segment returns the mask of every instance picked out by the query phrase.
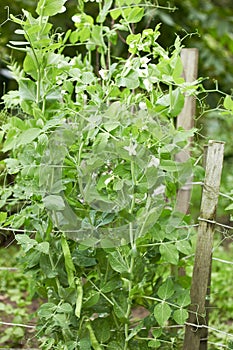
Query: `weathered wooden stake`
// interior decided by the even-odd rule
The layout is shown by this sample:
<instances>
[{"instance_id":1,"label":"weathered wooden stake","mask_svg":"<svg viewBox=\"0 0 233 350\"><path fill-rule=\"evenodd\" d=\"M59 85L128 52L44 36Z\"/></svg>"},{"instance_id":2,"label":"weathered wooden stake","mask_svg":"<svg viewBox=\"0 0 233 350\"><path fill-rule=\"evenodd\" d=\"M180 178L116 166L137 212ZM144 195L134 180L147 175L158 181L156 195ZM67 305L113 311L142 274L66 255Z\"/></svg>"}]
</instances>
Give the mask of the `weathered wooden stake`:
<instances>
[{"instance_id":1,"label":"weathered wooden stake","mask_svg":"<svg viewBox=\"0 0 233 350\"><path fill-rule=\"evenodd\" d=\"M183 350L200 350L201 339L203 326L207 326L206 313L206 309L205 307L207 291L209 283L209 277L211 270L213 240L215 225L216 210L218 201L220 182L223 163L224 143L216 141L209 141L206 163L206 170L202 196L201 206L196 249L193 273L191 289L191 303L188 321L186 323L185 337L184 341Z\"/></svg>"},{"instance_id":2,"label":"weathered wooden stake","mask_svg":"<svg viewBox=\"0 0 233 350\"><path fill-rule=\"evenodd\" d=\"M183 76L186 82L192 82L197 79L198 69L198 50L194 48L185 49L181 50L181 58L183 65ZM194 123L194 118L196 111L196 100L194 96L185 96L185 103L182 111L179 115L177 119L177 128L181 127L187 130L193 129ZM178 192L177 196L176 209L181 212L185 214L188 212L189 208L191 192L191 185L184 185ZM190 138L190 142L184 150L176 155L176 160L182 162L186 162L190 157L190 144L192 141ZM191 177L188 181L189 182L193 181Z\"/></svg>"},{"instance_id":3,"label":"weathered wooden stake","mask_svg":"<svg viewBox=\"0 0 233 350\"><path fill-rule=\"evenodd\" d=\"M210 303L211 287L211 283L212 263L212 253L211 255L211 263L209 273L208 285L207 290L205 304L205 309L206 315L205 319L206 321L206 325L208 326L209 322ZM207 350L208 348L208 328L209 327L207 327L201 329L201 333L200 344L199 350ZM205 170L206 168L206 162L208 149L208 145L204 145L203 160L203 166Z\"/></svg>"}]
</instances>

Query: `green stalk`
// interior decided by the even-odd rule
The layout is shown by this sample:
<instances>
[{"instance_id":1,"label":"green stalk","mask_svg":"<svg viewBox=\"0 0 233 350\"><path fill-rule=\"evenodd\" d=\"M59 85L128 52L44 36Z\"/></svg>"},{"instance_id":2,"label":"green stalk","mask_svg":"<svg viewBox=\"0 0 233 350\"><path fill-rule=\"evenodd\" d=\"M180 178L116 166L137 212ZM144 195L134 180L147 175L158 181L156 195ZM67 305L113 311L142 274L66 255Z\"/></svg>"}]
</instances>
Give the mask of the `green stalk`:
<instances>
[{"instance_id":1,"label":"green stalk","mask_svg":"<svg viewBox=\"0 0 233 350\"><path fill-rule=\"evenodd\" d=\"M131 300L131 296L130 296L133 284L131 279L129 280L128 289L128 305L126 313L126 318L128 321L130 316L131 310L131 304L132 306ZM129 324L127 323L126 322L124 331L125 335L125 339L124 350L126 350L128 349L129 335ZM131 257L130 264L129 272L130 276L133 272L133 270L135 259L134 254L131 253Z\"/></svg>"},{"instance_id":2,"label":"green stalk","mask_svg":"<svg viewBox=\"0 0 233 350\"><path fill-rule=\"evenodd\" d=\"M135 262L135 257L136 243L134 237L133 229L133 225L131 222L129 225L129 234L131 247L131 251L130 264L129 271L130 279L128 283L128 305L126 313L126 318L128 321L131 313L131 308L132 304L131 299L131 293L133 285L132 278L133 270ZM125 335L125 339L124 350L128 350L129 334L129 324L127 323L124 330ZM136 183L135 174L134 161L131 161L131 169L132 181L134 187ZM132 215L135 204L135 197L133 193L131 204L130 212Z\"/></svg>"},{"instance_id":3,"label":"green stalk","mask_svg":"<svg viewBox=\"0 0 233 350\"><path fill-rule=\"evenodd\" d=\"M56 275L55 279L58 292L58 294L60 294L61 286L58 278ZM51 253L49 251L49 258L52 268L53 271L55 271L55 267Z\"/></svg>"}]
</instances>

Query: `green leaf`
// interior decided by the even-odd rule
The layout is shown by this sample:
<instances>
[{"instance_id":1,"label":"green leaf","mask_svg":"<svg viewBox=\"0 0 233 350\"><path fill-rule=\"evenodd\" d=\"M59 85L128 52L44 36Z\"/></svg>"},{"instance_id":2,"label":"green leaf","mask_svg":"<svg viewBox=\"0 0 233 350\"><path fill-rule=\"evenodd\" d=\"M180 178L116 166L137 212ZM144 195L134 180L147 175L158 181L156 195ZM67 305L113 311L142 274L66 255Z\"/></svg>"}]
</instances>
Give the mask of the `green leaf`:
<instances>
[{"instance_id":1,"label":"green leaf","mask_svg":"<svg viewBox=\"0 0 233 350\"><path fill-rule=\"evenodd\" d=\"M1 224L4 223L7 217L7 212L0 212L0 222Z\"/></svg>"},{"instance_id":2,"label":"green leaf","mask_svg":"<svg viewBox=\"0 0 233 350\"><path fill-rule=\"evenodd\" d=\"M84 72L81 77L81 79L84 85L85 84L91 84L95 79L95 77L93 73L91 72Z\"/></svg>"},{"instance_id":3,"label":"green leaf","mask_svg":"<svg viewBox=\"0 0 233 350\"><path fill-rule=\"evenodd\" d=\"M92 292L88 297L87 299L83 301L83 306L84 310L86 308L90 308L98 303L99 299L100 299L100 295L99 292Z\"/></svg>"},{"instance_id":4,"label":"green leaf","mask_svg":"<svg viewBox=\"0 0 233 350\"><path fill-rule=\"evenodd\" d=\"M105 174L107 175L102 175L98 181L97 185L96 186L97 190L100 191L104 188L106 188L108 184L113 178L114 177L110 174Z\"/></svg>"},{"instance_id":5,"label":"green leaf","mask_svg":"<svg viewBox=\"0 0 233 350\"><path fill-rule=\"evenodd\" d=\"M223 102L224 108L226 108L228 110L233 111L233 101L231 96L227 95L224 100L224 104Z\"/></svg>"},{"instance_id":6,"label":"green leaf","mask_svg":"<svg viewBox=\"0 0 233 350\"><path fill-rule=\"evenodd\" d=\"M121 9L117 8L113 9L110 11L110 14L113 20L116 20L121 14Z\"/></svg>"},{"instance_id":7,"label":"green leaf","mask_svg":"<svg viewBox=\"0 0 233 350\"><path fill-rule=\"evenodd\" d=\"M4 135L5 135L5 132L4 131L0 131L0 143L2 143Z\"/></svg>"},{"instance_id":8,"label":"green leaf","mask_svg":"<svg viewBox=\"0 0 233 350\"><path fill-rule=\"evenodd\" d=\"M135 70L131 70L126 76L121 77L117 83L117 84L119 87L124 86L130 89L135 89L139 87L139 81L138 74Z\"/></svg>"},{"instance_id":9,"label":"green leaf","mask_svg":"<svg viewBox=\"0 0 233 350\"><path fill-rule=\"evenodd\" d=\"M171 309L169 305L165 302L163 302L161 303L156 305L154 309L154 316L160 326L164 326L168 319L170 318L171 314Z\"/></svg>"},{"instance_id":10,"label":"green leaf","mask_svg":"<svg viewBox=\"0 0 233 350\"><path fill-rule=\"evenodd\" d=\"M38 311L38 313L39 317L48 318L52 317L55 310L56 310L57 307L58 306L53 303L45 303L41 305Z\"/></svg>"},{"instance_id":11,"label":"green leaf","mask_svg":"<svg viewBox=\"0 0 233 350\"><path fill-rule=\"evenodd\" d=\"M104 125L105 131L106 129L109 133L110 132L118 127L120 124L118 121L109 121L105 123Z\"/></svg>"},{"instance_id":12,"label":"green leaf","mask_svg":"<svg viewBox=\"0 0 233 350\"><path fill-rule=\"evenodd\" d=\"M226 210L233 210L233 204L231 204L224 209Z\"/></svg>"},{"instance_id":13,"label":"green leaf","mask_svg":"<svg viewBox=\"0 0 233 350\"><path fill-rule=\"evenodd\" d=\"M123 258L121 254L117 251L113 252L110 252L108 258L110 264L113 270L114 270L120 273L124 273L128 272L129 268Z\"/></svg>"},{"instance_id":14,"label":"green leaf","mask_svg":"<svg viewBox=\"0 0 233 350\"><path fill-rule=\"evenodd\" d=\"M76 249L73 253L73 260L74 264L80 267L80 266L87 267L93 266L97 264L96 259L88 256L86 251L82 251L84 252L77 250Z\"/></svg>"},{"instance_id":15,"label":"green leaf","mask_svg":"<svg viewBox=\"0 0 233 350\"><path fill-rule=\"evenodd\" d=\"M18 146L25 145L30 143L38 137L42 131L41 129L37 128L30 128L30 129L23 131L19 136L17 141L15 145L16 147Z\"/></svg>"},{"instance_id":16,"label":"green leaf","mask_svg":"<svg viewBox=\"0 0 233 350\"><path fill-rule=\"evenodd\" d=\"M123 13L124 17L128 23L136 23L140 22L144 15L144 9L142 7L134 6L136 7L131 7L124 9L123 8Z\"/></svg>"},{"instance_id":17,"label":"green leaf","mask_svg":"<svg viewBox=\"0 0 233 350\"><path fill-rule=\"evenodd\" d=\"M104 51L107 48L103 38L103 30L101 26L95 25L94 27L93 25L91 36L91 44L94 44L102 48L104 48Z\"/></svg>"},{"instance_id":18,"label":"green leaf","mask_svg":"<svg viewBox=\"0 0 233 350\"><path fill-rule=\"evenodd\" d=\"M32 78L34 79L38 79L38 64L32 52L30 51L28 51L23 63L23 67L25 71L26 72L31 75Z\"/></svg>"},{"instance_id":19,"label":"green leaf","mask_svg":"<svg viewBox=\"0 0 233 350\"><path fill-rule=\"evenodd\" d=\"M114 304L113 309L114 307L114 312L117 318L118 318L123 322L128 322L127 317L126 319L128 303L127 302L127 298L122 294L120 294L119 298L116 300L114 300Z\"/></svg>"},{"instance_id":20,"label":"green leaf","mask_svg":"<svg viewBox=\"0 0 233 350\"><path fill-rule=\"evenodd\" d=\"M181 111L184 105L184 96L181 92L179 88L176 88L176 89L169 93L164 95L157 100L157 103L161 105L161 106L168 107L168 110L170 114L172 117L176 117Z\"/></svg>"},{"instance_id":21,"label":"green leaf","mask_svg":"<svg viewBox=\"0 0 233 350\"><path fill-rule=\"evenodd\" d=\"M19 80L19 95L22 101L24 100L28 101L32 101L35 102L36 100L36 92L37 88L36 86L36 82L33 81L29 79L23 78Z\"/></svg>"},{"instance_id":22,"label":"green leaf","mask_svg":"<svg viewBox=\"0 0 233 350\"><path fill-rule=\"evenodd\" d=\"M162 205L151 209L150 210L146 209L145 212L147 211L146 215L143 210L142 213L141 218L139 214L137 221L142 225L143 231L141 232L145 233L153 226L158 222L160 216L163 209Z\"/></svg>"},{"instance_id":23,"label":"green leaf","mask_svg":"<svg viewBox=\"0 0 233 350\"><path fill-rule=\"evenodd\" d=\"M25 213L20 214L22 213L18 214L17 214L13 216L12 225L15 229L18 228L20 228L24 223L26 219L25 215L23 214Z\"/></svg>"},{"instance_id":24,"label":"green leaf","mask_svg":"<svg viewBox=\"0 0 233 350\"><path fill-rule=\"evenodd\" d=\"M44 205L46 209L51 210L59 211L60 210L64 210L65 206L65 203L62 197L57 195L48 195L50 196L46 196L43 200Z\"/></svg>"},{"instance_id":25,"label":"green leaf","mask_svg":"<svg viewBox=\"0 0 233 350\"><path fill-rule=\"evenodd\" d=\"M56 311L59 313L72 313L73 311L73 310L72 306L68 303L64 303L60 305L59 304Z\"/></svg>"},{"instance_id":26,"label":"green leaf","mask_svg":"<svg viewBox=\"0 0 233 350\"><path fill-rule=\"evenodd\" d=\"M80 350L91 350L91 344L89 338L82 338L81 340L80 338L79 344Z\"/></svg>"},{"instance_id":27,"label":"green leaf","mask_svg":"<svg viewBox=\"0 0 233 350\"><path fill-rule=\"evenodd\" d=\"M19 338L17 339L23 338L24 334L25 336L24 331L22 328L22 327L14 327L14 329L12 331L12 337L15 337L16 339Z\"/></svg>"},{"instance_id":28,"label":"green leaf","mask_svg":"<svg viewBox=\"0 0 233 350\"><path fill-rule=\"evenodd\" d=\"M108 350L117 350L115 349L119 350L123 350L124 346L120 341L111 341L108 345Z\"/></svg>"},{"instance_id":29,"label":"green leaf","mask_svg":"<svg viewBox=\"0 0 233 350\"><path fill-rule=\"evenodd\" d=\"M182 253L186 255L188 255L192 253L192 248L190 242L186 240L181 240L176 243L176 248Z\"/></svg>"},{"instance_id":30,"label":"green leaf","mask_svg":"<svg viewBox=\"0 0 233 350\"><path fill-rule=\"evenodd\" d=\"M46 277L47 278L51 278L49 279L56 277L59 273L59 271L52 266L48 255L46 254L40 254L40 268L43 273ZM37 252L38 254L40 253L38 252Z\"/></svg>"},{"instance_id":31,"label":"green leaf","mask_svg":"<svg viewBox=\"0 0 233 350\"><path fill-rule=\"evenodd\" d=\"M61 13L65 11L64 4L65 4L67 0L40 0L38 3L36 10L37 14L41 16L53 16L59 13Z\"/></svg>"},{"instance_id":32,"label":"green leaf","mask_svg":"<svg viewBox=\"0 0 233 350\"><path fill-rule=\"evenodd\" d=\"M187 311L188 310L186 310L182 308L177 310L173 312L173 318L177 324L179 324L183 325L186 321L189 315Z\"/></svg>"},{"instance_id":33,"label":"green leaf","mask_svg":"<svg viewBox=\"0 0 233 350\"><path fill-rule=\"evenodd\" d=\"M36 251L37 250L42 253L47 254L49 254L49 250L50 246L48 242L43 242L39 243L36 247Z\"/></svg>"},{"instance_id":34,"label":"green leaf","mask_svg":"<svg viewBox=\"0 0 233 350\"><path fill-rule=\"evenodd\" d=\"M144 322L142 321L140 322L139 323L139 324L132 329L131 330L130 334L128 335L127 340L129 340L135 337L142 329L143 327L144 329Z\"/></svg>"},{"instance_id":35,"label":"green leaf","mask_svg":"<svg viewBox=\"0 0 233 350\"><path fill-rule=\"evenodd\" d=\"M114 0L105 0L104 3L104 5L100 11L98 16L97 17L96 21L99 23L103 23L105 20L109 10L111 8L113 1Z\"/></svg>"},{"instance_id":36,"label":"green leaf","mask_svg":"<svg viewBox=\"0 0 233 350\"><path fill-rule=\"evenodd\" d=\"M93 328L95 332L97 340L101 343L105 343L110 339L111 335L111 333L109 319L102 319L98 318L94 320L93 324Z\"/></svg>"},{"instance_id":37,"label":"green leaf","mask_svg":"<svg viewBox=\"0 0 233 350\"><path fill-rule=\"evenodd\" d=\"M18 243L22 245L23 250L26 252L30 250L32 248L37 245L37 241L35 239L31 239L28 235L24 234L19 234L15 236L16 239Z\"/></svg>"},{"instance_id":38,"label":"green leaf","mask_svg":"<svg viewBox=\"0 0 233 350\"><path fill-rule=\"evenodd\" d=\"M177 56L177 57L173 73L172 78L173 76L174 81L178 84L184 82L184 80L181 76L183 71L183 66L182 61L180 56Z\"/></svg>"},{"instance_id":39,"label":"green leaf","mask_svg":"<svg viewBox=\"0 0 233 350\"><path fill-rule=\"evenodd\" d=\"M174 286L173 282L171 278L168 278L165 283L164 283L159 287L158 291L158 295L161 299L165 300L170 298L174 293Z\"/></svg>"},{"instance_id":40,"label":"green leaf","mask_svg":"<svg viewBox=\"0 0 233 350\"><path fill-rule=\"evenodd\" d=\"M102 292L104 293L108 293L113 291L114 290L119 289L121 284L119 280L115 279L117 280L111 280L105 283L101 289Z\"/></svg>"},{"instance_id":41,"label":"green leaf","mask_svg":"<svg viewBox=\"0 0 233 350\"><path fill-rule=\"evenodd\" d=\"M159 248L162 260L168 263L170 263L176 265L178 264L179 256L178 249L177 251L176 245L175 247L172 243L168 243L166 244L162 243Z\"/></svg>"},{"instance_id":42,"label":"green leaf","mask_svg":"<svg viewBox=\"0 0 233 350\"><path fill-rule=\"evenodd\" d=\"M179 306L184 307L190 305L191 301L190 295L190 291L188 290L182 290L178 295L176 299L176 302Z\"/></svg>"},{"instance_id":43,"label":"green leaf","mask_svg":"<svg viewBox=\"0 0 233 350\"><path fill-rule=\"evenodd\" d=\"M55 324L56 325L64 329L63 330L63 331L68 328L67 318L65 314L61 313L62 314L56 314L53 316L53 320Z\"/></svg>"},{"instance_id":44,"label":"green leaf","mask_svg":"<svg viewBox=\"0 0 233 350\"><path fill-rule=\"evenodd\" d=\"M8 150L14 149L17 139L17 130L13 129L10 129L7 134L6 137L6 139L3 145L2 151L5 152L10 151Z\"/></svg>"},{"instance_id":45,"label":"green leaf","mask_svg":"<svg viewBox=\"0 0 233 350\"><path fill-rule=\"evenodd\" d=\"M160 167L161 169L166 171L169 172L177 172L183 165L181 163L170 160L161 160Z\"/></svg>"},{"instance_id":46,"label":"green leaf","mask_svg":"<svg viewBox=\"0 0 233 350\"><path fill-rule=\"evenodd\" d=\"M154 338L158 338L162 335L163 331L161 328L157 328L152 330L152 334Z\"/></svg>"},{"instance_id":47,"label":"green leaf","mask_svg":"<svg viewBox=\"0 0 233 350\"><path fill-rule=\"evenodd\" d=\"M195 133L198 130L195 128L193 128L189 130L184 130L180 128L175 132L175 135L173 141L175 144L181 142L187 141L189 138L193 137Z\"/></svg>"},{"instance_id":48,"label":"green leaf","mask_svg":"<svg viewBox=\"0 0 233 350\"><path fill-rule=\"evenodd\" d=\"M185 100L184 96L181 92L179 88L176 88L172 93L170 97L170 107L169 111L172 117L176 117L182 111L184 104L184 100Z\"/></svg>"},{"instance_id":49,"label":"green leaf","mask_svg":"<svg viewBox=\"0 0 233 350\"><path fill-rule=\"evenodd\" d=\"M20 169L21 171L21 165L18 159L10 158L6 158L4 161L6 165L8 173L9 174L15 174L19 172Z\"/></svg>"},{"instance_id":50,"label":"green leaf","mask_svg":"<svg viewBox=\"0 0 233 350\"><path fill-rule=\"evenodd\" d=\"M159 340L153 339L154 340L150 340L148 343L148 347L153 348L159 348L161 346L161 342Z\"/></svg>"}]
</instances>

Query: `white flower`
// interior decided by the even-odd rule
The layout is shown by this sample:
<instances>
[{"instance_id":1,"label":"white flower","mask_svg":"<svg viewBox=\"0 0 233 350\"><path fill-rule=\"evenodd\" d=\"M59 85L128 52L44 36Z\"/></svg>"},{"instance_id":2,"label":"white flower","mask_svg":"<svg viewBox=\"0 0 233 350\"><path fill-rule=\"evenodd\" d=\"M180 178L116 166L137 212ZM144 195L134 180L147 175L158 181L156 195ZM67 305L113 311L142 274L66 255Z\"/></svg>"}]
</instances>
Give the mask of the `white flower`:
<instances>
[{"instance_id":1,"label":"white flower","mask_svg":"<svg viewBox=\"0 0 233 350\"><path fill-rule=\"evenodd\" d=\"M110 176L112 177L107 178L104 182L105 185L107 186L114 178L114 176Z\"/></svg>"},{"instance_id":2,"label":"white flower","mask_svg":"<svg viewBox=\"0 0 233 350\"><path fill-rule=\"evenodd\" d=\"M84 93L83 96L83 101L85 105L86 103L88 98L87 94Z\"/></svg>"},{"instance_id":3,"label":"white flower","mask_svg":"<svg viewBox=\"0 0 233 350\"><path fill-rule=\"evenodd\" d=\"M136 142L135 144L131 144L128 146L123 147L124 149L128 151L130 156L135 156L137 154L136 150L137 146Z\"/></svg>"},{"instance_id":4,"label":"white flower","mask_svg":"<svg viewBox=\"0 0 233 350\"><path fill-rule=\"evenodd\" d=\"M146 68L140 69L138 69L139 76L143 78L149 77L148 76L148 71L147 66Z\"/></svg>"},{"instance_id":5,"label":"white flower","mask_svg":"<svg viewBox=\"0 0 233 350\"><path fill-rule=\"evenodd\" d=\"M152 83L151 83L147 78L143 80L144 85L146 89L148 92L151 91L152 91L153 87Z\"/></svg>"},{"instance_id":6,"label":"white flower","mask_svg":"<svg viewBox=\"0 0 233 350\"><path fill-rule=\"evenodd\" d=\"M147 108L146 103L144 102L139 102L139 108L142 110L146 110Z\"/></svg>"},{"instance_id":7,"label":"white flower","mask_svg":"<svg viewBox=\"0 0 233 350\"><path fill-rule=\"evenodd\" d=\"M70 61L70 66L74 66L76 62L76 58L72 58Z\"/></svg>"},{"instance_id":8,"label":"white flower","mask_svg":"<svg viewBox=\"0 0 233 350\"><path fill-rule=\"evenodd\" d=\"M157 195L164 194L165 193L165 189L166 189L165 185L161 185L157 187L154 191L152 195L152 197L156 197Z\"/></svg>"},{"instance_id":9,"label":"white flower","mask_svg":"<svg viewBox=\"0 0 233 350\"><path fill-rule=\"evenodd\" d=\"M72 17L72 21L75 23L81 23L82 19L81 15L75 15L73 16Z\"/></svg>"},{"instance_id":10,"label":"white flower","mask_svg":"<svg viewBox=\"0 0 233 350\"><path fill-rule=\"evenodd\" d=\"M107 80L108 78L108 70L102 69L99 71L99 74L103 80Z\"/></svg>"},{"instance_id":11,"label":"white flower","mask_svg":"<svg viewBox=\"0 0 233 350\"><path fill-rule=\"evenodd\" d=\"M148 165L148 169L150 167L156 167L157 168L158 167L160 163L160 159L155 157L156 156L152 156L150 161Z\"/></svg>"},{"instance_id":12,"label":"white flower","mask_svg":"<svg viewBox=\"0 0 233 350\"><path fill-rule=\"evenodd\" d=\"M145 57L140 58L140 62L142 67L146 68L147 67L147 63L151 61L150 60L149 58L145 56Z\"/></svg>"}]
</instances>

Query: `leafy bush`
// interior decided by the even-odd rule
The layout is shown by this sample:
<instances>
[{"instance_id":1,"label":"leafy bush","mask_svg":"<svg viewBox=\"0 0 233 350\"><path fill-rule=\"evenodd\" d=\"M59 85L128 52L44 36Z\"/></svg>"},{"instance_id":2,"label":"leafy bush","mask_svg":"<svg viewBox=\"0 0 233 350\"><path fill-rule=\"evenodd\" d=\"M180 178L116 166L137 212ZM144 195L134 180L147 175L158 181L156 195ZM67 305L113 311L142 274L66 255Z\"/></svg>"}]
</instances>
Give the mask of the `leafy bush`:
<instances>
[{"instance_id":1,"label":"leafy bush","mask_svg":"<svg viewBox=\"0 0 233 350\"><path fill-rule=\"evenodd\" d=\"M42 349L122 349L177 348L178 339L164 327L173 324L183 325L188 315L186 308L189 304L189 278L178 274L176 270L185 264L183 257L191 253L189 217L176 211L176 193L193 171L192 160L182 164L175 161L175 155L183 149L194 132L175 128L175 118L183 108L185 95L198 95L199 81L189 84L181 77L182 65L180 57L181 41L177 38L171 51L167 51L158 44L159 26L137 32L137 24L148 15L152 5L145 6L138 1L117 1L115 8L112 1L98 2L99 12L95 19L85 12L85 3L79 2L78 12L72 16L75 28L64 33L54 30L48 19L65 10L65 1L39 0L36 10L37 18L25 10L22 18L12 16L12 20L21 27L16 33L24 38L10 44L25 54L22 68L15 64L10 67L18 85L18 90L9 92L3 99L7 110L14 114L3 124L1 134L3 145L5 173L14 177L14 181L3 185L1 191L1 221L3 226L24 229L25 233L15 235L24 252L22 260L26 269L33 273L34 291L49 301L38 309L39 320L38 329ZM127 58L113 56L112 51L122 38L128 46ZM72 57L63 54L68 45L84 47L83 54ZM143 319L133 319L133 309L142 306L145 312Z\"/></svg>"}]
</instances>

